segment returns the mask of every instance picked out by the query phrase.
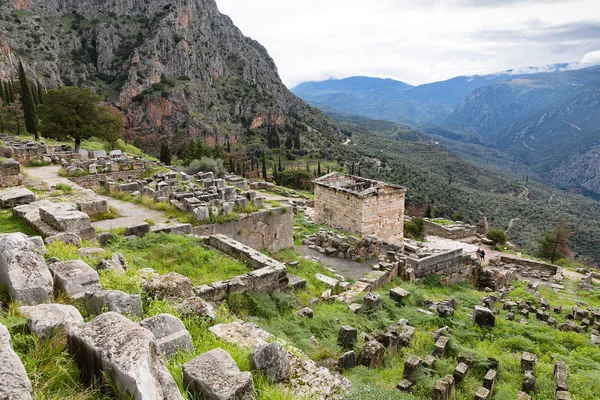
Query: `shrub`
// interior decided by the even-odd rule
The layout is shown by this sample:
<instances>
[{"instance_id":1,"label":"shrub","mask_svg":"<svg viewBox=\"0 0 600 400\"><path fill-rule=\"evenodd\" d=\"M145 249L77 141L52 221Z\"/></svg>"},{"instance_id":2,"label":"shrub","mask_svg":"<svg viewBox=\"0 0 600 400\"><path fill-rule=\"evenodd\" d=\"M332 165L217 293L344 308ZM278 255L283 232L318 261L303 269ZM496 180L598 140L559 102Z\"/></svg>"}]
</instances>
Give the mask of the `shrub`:
<instances>
[{"instance_id":1,"label":"shrub","mask_svg":"<svg viewBox=\"0 0 600 400\"><path fill-rule=\"evenodd\" d=\"M503 230L499 229L491 229L493 230L489 230L486 234L486 238L492 241L492 246L494 246L498 244L502 245L505 244L508 238L506 234Z\"/></svg>"},{"instance_id":2,"label":"shrub","mask_svg":"<svg viewBox=\"0 0 600 400\"><path fill-rule=\"evenodd\" d=\"M295 189L312 191L312 182L313 174L309 171L303 170L293 170L289 169L277 173L276 179L278 184L291 188Z\"/></svg>"},{"instance_id":3,"label":"shrub","mask_svg":"<svg viewBox=\"0 0 600 400\"><path fill-rule=\"evenodd\" d=\"M194 159L184 170L187 174L191 175L195 174L199 172L213 172L217 177L222 178L225 176L225 170L222 159L214 159L206 157L202 157L200 160Z\"/></svg>"},{"instance_id":4,"label":"shrub","mask_svg":"<svg viewBox=\"0 0 600 400\"><path fill-rule=\"evenodd\" d=\"M423 238L424 234L424 219L417 217L412 219L409 221L405 221L404 228L404 232L407 237L415 238L419 238L419 239Z\"/></svg>"}]
</instances>

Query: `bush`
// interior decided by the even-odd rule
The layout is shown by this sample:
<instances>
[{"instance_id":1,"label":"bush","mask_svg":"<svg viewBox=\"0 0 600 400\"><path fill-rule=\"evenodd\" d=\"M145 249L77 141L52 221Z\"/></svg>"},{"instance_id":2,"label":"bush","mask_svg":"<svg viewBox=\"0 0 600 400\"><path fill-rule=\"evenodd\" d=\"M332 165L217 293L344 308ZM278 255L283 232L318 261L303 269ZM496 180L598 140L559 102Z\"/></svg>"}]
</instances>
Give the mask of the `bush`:
<instances>
[{"instance_id":1,"label":"bush","mask_svg":"<svg viewBox=\"0 0 600 400\"><path fill-rule=\"evenodd\" d=\"M277 173L276 178L278 184L289 188L308 191L312 190L312 181L311 183L313 177L311 171L301 170L293 170L289 169Z\"/></svg>"},{"instance_id":2,"label":"bush","mask_svg":"<svg viewBox=\"0 0 600 400\"><path fill-rule=\"evenodd\" d=\"M409 221L405 221L404 228L404 232L405 236L413 238L423 238L424 234L424 220L418 217L414 217Z\"/></svg>"},{"instance_id":3,"label":"bush","mask_svg":"<svg viewBox=\"0 0 600 400\"><path fill-rule=\"evenodd\" d=\"M486 234L486 238L492 241L492 246L494 246L498 244L503 245L505 244L508 238L506 234L503 230L499 229L491 229L493 230L489 230Z\"/></svg>"},{"instance_id":4,"label":"bush","mask_svg":"<svg viewBox=\"0 0 600 400\"><path fill-rule=\"evenodd\" d=\"M195 174L199 172L213 172L216 177L223 178L225 175L225 170L222 159L214 159L206 157L203 157L199 160L195 160L191 161L189 165L184 170L187 174L191 175Z\"/></svg>"}]
</instances>

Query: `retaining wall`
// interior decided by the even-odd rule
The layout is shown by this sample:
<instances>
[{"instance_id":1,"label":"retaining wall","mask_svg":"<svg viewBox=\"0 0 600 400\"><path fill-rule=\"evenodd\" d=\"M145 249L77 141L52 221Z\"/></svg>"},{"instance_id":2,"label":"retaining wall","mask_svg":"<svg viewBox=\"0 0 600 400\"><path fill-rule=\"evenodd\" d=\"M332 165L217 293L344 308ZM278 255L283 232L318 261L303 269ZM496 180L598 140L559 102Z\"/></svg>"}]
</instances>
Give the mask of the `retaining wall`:
<instances>
[{"instance_id":1,"label":"retaining wall","mask_svg":"<svg viewBox=\"0 0 600 400\"><path fill-rule=\"evenodd\" d=\"M446 227L426 220L424 220L424 227L426 235L430 235L442 237L450 239L459 239L467 237L474 236L477 232L477 227L469 225L461 226Z\"/></svg>"},{"instance_id":2,"label":"retaining wall","mask_svg":"<svg viewBox=\"0 0 600 400\"><path fill-rule=\"evenodd\" d=\"M291 205L278 208L263 210L243 216L238 220L220 224L213 224L196 226L192 228L192 234L203 236L207 236L221 234L232 238L256 250L266 250L274 252L287 248L291 248L294 244L293 237L293 214Z\"/></svg>"}]
</instances>

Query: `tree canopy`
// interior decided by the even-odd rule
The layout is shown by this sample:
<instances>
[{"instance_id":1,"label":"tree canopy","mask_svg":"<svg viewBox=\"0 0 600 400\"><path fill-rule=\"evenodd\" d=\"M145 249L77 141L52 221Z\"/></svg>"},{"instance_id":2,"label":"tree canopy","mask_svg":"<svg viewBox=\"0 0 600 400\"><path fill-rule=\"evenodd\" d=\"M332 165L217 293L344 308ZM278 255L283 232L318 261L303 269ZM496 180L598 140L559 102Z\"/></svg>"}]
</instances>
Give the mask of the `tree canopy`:
<instances>
[{"instance_id":1,"label":"tree canopy","mask_svg":"<svg viewBox=\"0 0 600 400\"><path fill-rule=\"evenodd\" d=\"M561 218L552 231L545 232L543 237L539 241L538 256L542 258L547 259L553 262L561 258L568 258L572 256L569 242L574 233L571 230L567 223L565 218Z\"/></svg>"},{"instance_id":2,"label":"tree canopy","mask_svg":"<svg viewBox=\"0 0 600 400\"><path fill-rule=\"evenodd\" d=\"M38 113L42 123L40 129L42 136L59 140L67 140L71 138L75 140L75 151L79 150L82 140L94 137L113 142L120 138L123 125L122 117L105 105L102 98L94 94L91 89L75 87L61 87L48 91L43 97L43 103L38 106Z\"/></svg>"}]
</instances>

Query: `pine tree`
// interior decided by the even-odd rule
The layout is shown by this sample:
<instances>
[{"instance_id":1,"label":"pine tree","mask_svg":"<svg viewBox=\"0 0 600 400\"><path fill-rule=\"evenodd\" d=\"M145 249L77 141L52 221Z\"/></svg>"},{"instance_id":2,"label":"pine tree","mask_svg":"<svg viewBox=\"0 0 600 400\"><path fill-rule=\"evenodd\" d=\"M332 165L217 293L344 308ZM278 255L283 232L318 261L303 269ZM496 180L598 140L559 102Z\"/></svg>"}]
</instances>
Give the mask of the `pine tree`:
<instances>
[{"instance_id":1,"label":"pine tree","mask_svg":"<svg viewBox=\"0 0 600 400\"><path fill-rule=\"evenodd\" d=\"M566 221L565 218L561 218L555 227L553 231L545 232L543 237L539 241L538 256L542 258L549 259L552 263L561 258L569 258L572 254L569 243L570 239L574 234L571 230Z\"/></svg>"},{"instance_id":2,"label":"pine tree","mask_svg":"<svg viewBox=\"0 0 600 400\"><path fill-rule=\"evenodd\" d=\"M266 158L265 154L263 151L262 160L262 175L264 180L266 181L267 179L267 173Z\"/></svg>"},{"instance_id":3,"label":"pine tree","mask_svg":"<svg viewBox=\"0 0 600 400\"><path fill-rule=\"evenodd\" d=\"M24 114L25 125L26 129L29 133L34 135L35 141L39 140L38 127L39 122L36 108L30 86L28 81L21 61L19 61L18 72L21 89L21 101Z\"/></svg>"}]
</instances>

